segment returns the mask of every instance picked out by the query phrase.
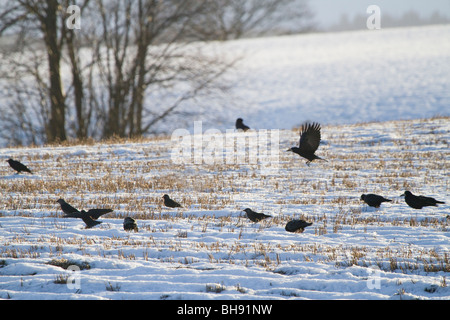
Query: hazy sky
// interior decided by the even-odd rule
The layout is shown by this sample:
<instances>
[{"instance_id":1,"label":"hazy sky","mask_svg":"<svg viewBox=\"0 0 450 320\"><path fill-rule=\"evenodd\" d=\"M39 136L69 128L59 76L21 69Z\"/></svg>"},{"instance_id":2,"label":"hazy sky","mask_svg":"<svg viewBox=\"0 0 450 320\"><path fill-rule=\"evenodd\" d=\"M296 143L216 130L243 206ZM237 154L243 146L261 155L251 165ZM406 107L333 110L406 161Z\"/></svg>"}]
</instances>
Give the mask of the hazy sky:
<instances>
[{"instance_id":1,"label":"hazy sky","mask_svg":"<svg viewBox=\"0 0 450 320\"><path fill-rule=\"evenodd\" d=\"M315 15L315 19L320 27L328 27L339 22L342 14L347 14L350 19L357 14L367 14L366 10L369 5L379 5L382 14L384 12L394 16L402 16L404 12L411 10L415 11L422 17L429 17L433 12L438 11L445 16L450 17L450 0L309 0L308 3Z\"/></svg>"}]
</instances>

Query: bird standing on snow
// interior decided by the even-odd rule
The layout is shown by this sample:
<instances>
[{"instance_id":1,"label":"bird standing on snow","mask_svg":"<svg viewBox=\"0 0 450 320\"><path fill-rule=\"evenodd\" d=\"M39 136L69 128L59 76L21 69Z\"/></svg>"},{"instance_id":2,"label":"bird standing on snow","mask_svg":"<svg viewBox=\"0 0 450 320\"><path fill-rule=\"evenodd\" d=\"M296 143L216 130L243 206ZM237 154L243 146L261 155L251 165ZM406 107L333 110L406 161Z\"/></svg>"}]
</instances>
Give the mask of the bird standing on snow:
<instances>
[{"instance_id":1,"label":"bird standing on snow","mask_svg":"<svg viewBox=\"0 0 450 320\"><path fill-rule=\"evenodd\" d=\"M83 220L86 224L86 228L90 228L101 223L100 221L95 221L101 216L108 213L114 211L111 209L91 209L87 211L83 210L80 211L70 205L62 199L58 199L57 201L60 205L62 210L65 214L64 218L79 218Z\"/></svg>"},{"instance_id":2,"label":"bird standing on snow","mask_svg":"<svg viewBox=\"0 0 450 320\"><path fill-rule=\"evenodd\" d=\"M314 223L310 222L307 222L303 220L291 220L286 224L285 229L286 231L291 232L298 233L302 233L306 227L310 226Z\"/></svg>"},{"instance_id":3,"label":"bird standing on snow","mask_svg":"<svg viewBox=\"0 0 450 320\"><path fill-rule=\"evenodd\" d=\"M238 118L236 121L235 125L237 130L243 130L244 132L250 129L248 126L243 123L243 119L242 118Z\"/></svg>"},{"instance_id":4,"label":"bird standing on snow","mask_svg":"<svg viewBox=\"0 0 450 320\"><path fill-rule=\"evenodd\" d=\"M258 222L267 218L271 217L272 216L261 213L256 212L250 209L251 208L247 208L242 211L245 211L246 213L247 218L251 220L253 222Z\"/></svg>"},{"instance_id":5,"label":"bird standing on snow","mask_svg":"<svg viewBox=\"0 0 450 320\"><path fill-rule=\"evenodd\" d=\"M127 231L133 231L138 232L138 227L136 222L135 219L134 219L130 217L126 217L124 220L123 225L124 230Z\"/></svg>"},{"instance_id":6,"label":"bird standing on snow","mask_svg":"<svg viewBox=\"0 0 450 320\"><path fill-rule=\"evenodd\" d=\"M10 167L16 171L17 171L16 174L18 174L23 171L32 174L31 170L26 166L20 162L12 159L8 159L7 162L9 163Z\"/></svg>"},{"instance_id":7,"label":"bird standing on snow","mask_svg":"<svg viewBox=\"0 0 450 320\"><path fill-rule=\"evenodd\" d=\"M384 197L374 194L362 194L360 199L364 201L367 204L372 207L379 208L382 202L391 202L392 200L384 198Z\"/></svg>"},{"instance_id":8,"label":"bird standing on snow","mask_svg":"<svg viewBox=\"0 0 450 320\"><path fill-rule=\"evenodd\" d=\"M320 124L316 123L306 123L302 125L300 133L299 147L293 147L287 150L295 153L308 160L306 163L309 166L312 161L316 159L327 161L327 160L321 158L316 155L315 156L315 152L318 148L321 140L321 134L320 130L321 130Z\"/></svg>"},{"instance_id":9,"label":"bird standing on snow","mask_svg":"<svg viewBox=\"0 0 450 320\"><path fill-rule=\"evenodd\" d=\"M426 206L437 206L437 204L445 204L445 202L439 201L431 197L420 196L422 195L417 196L413 194L409 191L405 191L401 196L405 196L405 202L411 207L417 209L421 209Z\"/></svg>"},{"instance_id":10,"label":"bird standing on snow","mask_svg":"<svg viewBox=\"0 0 450 320\"><path fill-rule=\"evenodd\" d=\"M168 196L170 195L164 194L163 197L164 201L164 205L171 208L182 207L179 203L173 200Z\"/></svg>"}]
</instances>

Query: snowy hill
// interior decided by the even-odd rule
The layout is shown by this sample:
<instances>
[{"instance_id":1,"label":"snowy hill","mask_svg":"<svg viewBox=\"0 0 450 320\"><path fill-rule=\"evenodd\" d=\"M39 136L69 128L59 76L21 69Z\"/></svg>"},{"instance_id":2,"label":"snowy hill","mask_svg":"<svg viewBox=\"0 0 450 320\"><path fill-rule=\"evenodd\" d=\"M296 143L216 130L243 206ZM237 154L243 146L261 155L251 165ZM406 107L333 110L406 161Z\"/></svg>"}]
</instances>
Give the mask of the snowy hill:
<instances>
[{"instance_id":1,"label":"snowy hill","mask_svg":"<svg viewBox=\"0 0 450 320\"><path fill-rule=\"evenodd\" d=\"M0 167L0 189L2 193L0 208L0 298L7 299L275 299L450 299L449 226L449 191L448 187L450 124L448 116L421 120L378 122L339 126L326 124L322 129L323 141L317 153L328 161L313 162L308 168L303 159L285 150L298 142L298 130L269 131L278 141L279 150L258 151L255 163L250 156L256 145L251 133L207 133L189 137L191 146L199 142L200 158L178 157L179 138L166 138L87 145L0 149L1 158L13 157L28 165L34 174L15 175L6 163ZM80 219L64 218L56 200L61 197L78 209L111 208L115 211L101 217L102 224L88 230ZM236 142L244 138L245 146L236 162L219 161L220 155L211 164L205 161L212 139ZM419 210L411 209L400 196L406 190L436 198L447 203ZM394 200L376 209L370 208L360 201L360 194L374 192ZM291 218L301 218L314 224L299 234L285 232L284 226ZM248 207L273 216L263 222L253 223L245 218L242 210ZM123 219L128 216L135 218L140 229L136 233L123 231ZM184 207L173 209L162 206L162 196L167 193ZM224 158L236 151L232 148L222 150ZM264 170L266 164L277 164L268 170Z\"/></svg>"},{"instance_id":2,"label":"snowy hill","mask_svg":"<svg viewBox=\"0 0 450 320\"><path fill-rule=\"evenodd\" d=\"M152 129L159 133L171 134L175 129L186 128L193 132L193 121L202 121L203 129L218 129L222 131L233 127L236 118L242 117L252 129L291 129L307 120L317 121L323 124L344 124L379 121L415 119L449 115L450 93L450 25L435 26L294 35L289 36L247 39L223 42L212 42L206 45L206 51L210 50L213 57L223 56L226 61L238 59L236 66L222 77L219 84L229 90L216 96L204 95L183 102L176 111ZM186 86L183 82L179 87L148 92L146 104L157 114L185 94ZM72 77L65 65L63 76L69 82ZM0 146L6 145L5 141L0 140ZM7 64L1 67L7 69Z\"/></svg>"},{"instance_id":3,"label":"snowy hill","mask_svg":"<svg viewBox=\"0 0 450 320\"><path fill-rule=\"evenodd\" d=\"M336 124L424 118L440 115L449 116L450 91L450 25L403 28L332 33L297 35L272 38L246 39L214 45L215 49L227 56L238 56L242 57L234 72L225 79L231 86L230 95L217 102L210 99L199 100L185 105L185 112L203 107L206 113L194 119L203 121L204 128L216 128L223 130L230 128L237 117L242 117L250 127L260 129L291 129L307 120L318 121L324 124ZM169 132L179 127L167 122L166 127ZM193 120L188 118L182 125L192 127Z\"/></svg>"}]
</instances>

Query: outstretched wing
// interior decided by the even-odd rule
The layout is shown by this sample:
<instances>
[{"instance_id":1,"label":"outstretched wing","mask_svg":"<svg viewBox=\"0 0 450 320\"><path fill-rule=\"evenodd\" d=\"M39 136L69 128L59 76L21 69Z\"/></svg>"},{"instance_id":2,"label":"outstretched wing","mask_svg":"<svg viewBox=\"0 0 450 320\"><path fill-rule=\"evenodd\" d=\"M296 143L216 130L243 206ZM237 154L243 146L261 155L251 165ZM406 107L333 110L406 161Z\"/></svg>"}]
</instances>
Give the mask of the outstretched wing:
<instances>
[{"instance_id":1,"label":"outstretched wing","mask_svg":"<svg viewBox=\"0 0 450 320\"><path fill-rule=\"evenodd\" d=\"M87 211L87 215L91 217L91 218L95 220L99 218L101 216L108 213L114 211L111 209L91 209Z\"/></svg>"},{"instance_id":2,"label":"outstretched wing","mask_svg":"<svg viewBox=\"0 0 450 320\"><path fill-rule=\"evenodd\" d=\"M66 218L80 218L82 217L81 213L77 211L78 212L73 212L65 214L63 217Z\"/></svg>"},{"instance_id":3,"label":"outstretched wing","mask_svg":"<svg viewBox=\"0 0 450 320\"><path fill-rule=\"evenodd\" d=\"M79 210L78 210L63 200L61 198L62 201L59 202L62 210L66 215L66 217L79 217L80 213Z\"/></svg>"},{"instance_id":4,"label":"outstretched wing","mask_svg":"<svg viewBox=\"0 0 450 320\"><path fill-rule=\"evenodd\" d=\"M300 135L299 148L304 151L314 153L318 149L321 139L320 124L316 123L306 123L302 125Z\"/></svg>"}]
</instances>

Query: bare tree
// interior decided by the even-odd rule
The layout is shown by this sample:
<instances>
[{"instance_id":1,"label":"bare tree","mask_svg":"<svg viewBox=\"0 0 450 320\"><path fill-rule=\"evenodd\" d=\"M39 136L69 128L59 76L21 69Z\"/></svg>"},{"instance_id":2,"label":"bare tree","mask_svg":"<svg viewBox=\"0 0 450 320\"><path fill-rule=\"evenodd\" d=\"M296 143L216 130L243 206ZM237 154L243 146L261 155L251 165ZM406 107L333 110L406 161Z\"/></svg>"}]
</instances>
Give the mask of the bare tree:
<instances>
[{"instance_id":1,"label":"bare tree","mask_svg":"<svg viewBox=\"0 0 450 320\"><path fill-rule=\"evenodd\" d=\"M45 52L40 50L28 51L17 57L7 59L0 56L1 61L8 61L8 63L2 64L0 77L3 81L1 96L2 96L4 104L0 114L1 124L1 134L7 142L13 145L20 145L26 143L38 144L44 142L45 130L49 122L50 108L48 96L49 90L40 61L45 61ZM30 85L30 82L34 82L38 85ZM10 55L7 51L5 55Z\"/></svg>"},{"instance_id":2,"label":"bare tree","mask_svg":"<svg viewBox=\"0 0 450 320\"><path fill-rule=\"evenodd\" d=\"M202 40L223 40L236 39L251 36L259 36L274 33L295 33L309 31L313 28L312 15L305 0L206 0L207 14L202 15L193 27L191 36Z\"/></svg>"},{"instance_id":3,"label":"bare tree","mask_svg":"<svg viewBox=\"0 0 450 320\"><path fill-rule=\"evenodd\" d=\"M81 31L67 28L65 21L68 16L65 9L75 1L63 0L16 0L0 6L0 34L7 30L21 30L23 47L19 49L22 55L3 55L9 63L0 76L9 83L7 91L11 99L9 111L1 117L7 126L27 130L27 134L15 134L14 143L22 139L32 143L62 141L71 135L81 139L88 137L139 136L150 131L160 121L171 115L183 102L197 95L203 90L211 87L216 79L227 70L232 63L225 63L215 57L203 54L202 46L191 46L185 39L186 31L196 18L205 13L205 1L151 0L86 0L78 4L84 12ZM146 101L146 95L155 90L172 87L183 82L191 88L163 106ZM42 55L37 53L45 53L47 69L43 70ZM25 86L35 90L27 90L27 98L19 89ZM70 73L62 74L61 64L68 67ZM31 61L26 57L26 52L36 52ZM41 115L38 122L36 117L26 118L33 113ZM9 129L2 134L11 135ZM41 139L36 135L37 131L41 132ZM33 69L32 65L40 65Z\"/></svg>"},{"instance_id":4,"label":"bare tree","mask_svg":"<svg viewBox=\"0 0 450 320\"><path fill-rule=\"evenodd\" d=\"M106 1L96 0L100 17L96 20L100 22L99 37L95 51L97 55L94 59L97 63L101 81L97 84L105 87L107 94L105 102L97 104L105 106L100 117L105 120L102 137L119 136L140 136L146 133L160 121L174 112L182 102L197 95L201 91L212 85L214 81L228 69L232 63L203 54L201 48L187 42L184 35L195 19L204 14L204 1L185 1L169 0L165 1L145 0ZM146 94L154 90L175 86L182 82L189 85L191 89L177 97L173 102L167 101L164 107L145 101Z\"/></svg>"},{"instance_id":5,"label":"bare tree","mask_svg":"<svg viewBox=\"0 0 450 320\"><path fill-rule=\"evenodd\" d=\"M13 0L0 3L0 36L8 32L16 36L18 45L14 54L0 51L4 63L0 67L0 88L8 98L8 110L0 115L4 136L10 136L9 141L13 143L36 143L62 141L72 137L80 139L91 137L97 138L139 136L155 131L159 123L177 112L184 102L224 86L218 81L237 59L226 59L208 52L204 43L197 40L238 38L267 28L276 16L275 12L297 0L217 0L83 0ZM76 4L81 10L82 21L80 30L68 28L66 22L69 15L66 11L70 4ZM151 100L160 91L171 92L170 99Z\"/></svg>"},{"instance_id":6,"label":"bare tree","mask_svg":"<svg viewBox=\"0 0 450 320\"><path fill-rule=\"evenodd\" d=\"M10 79L13 86L9 88L9 93L16 91L15 101L10 108L17 110L16 119L12 116L13 112L6 113L8 121L2 122L22 124L18 127L29 133L33 138L31 142L37 143L35 133L38 132L36 125L41 126L45 138L41 139L48 142L63 141L67 139L66 128L66 115L67 111L65 90L63 85L61 67L63 60L64 48L68 38L69 44L73 44L73 38L66 26L65 21L66 15L63 9L69 5L70 1L50 0L41 1L31 0L18 0L1 3L0 11L0 35L12 28L19 37L21 46L16 48L16 52L23 52L20 58L10 57L4 59L10 63L5 65L6 69L2 70L4 78ZM40 121L36 124L33 117L28 120L28 115L33 110L38 113ZM70 46L71 63L75 63L76 50L74 46ZM46 54L46 71L42 70L42 57L41 52ZM38 97L39 104L33 104L34 98ZM24 100L24 92L27 92L27 100ZM74 77L74 83L80 80ZM27 79L27 75L33 79ZM23 74L24 69L28 72ZM27 108L31 103L32 107ZM38 44L42 43L43 47Z\"/></svg>"}]
</instances>

